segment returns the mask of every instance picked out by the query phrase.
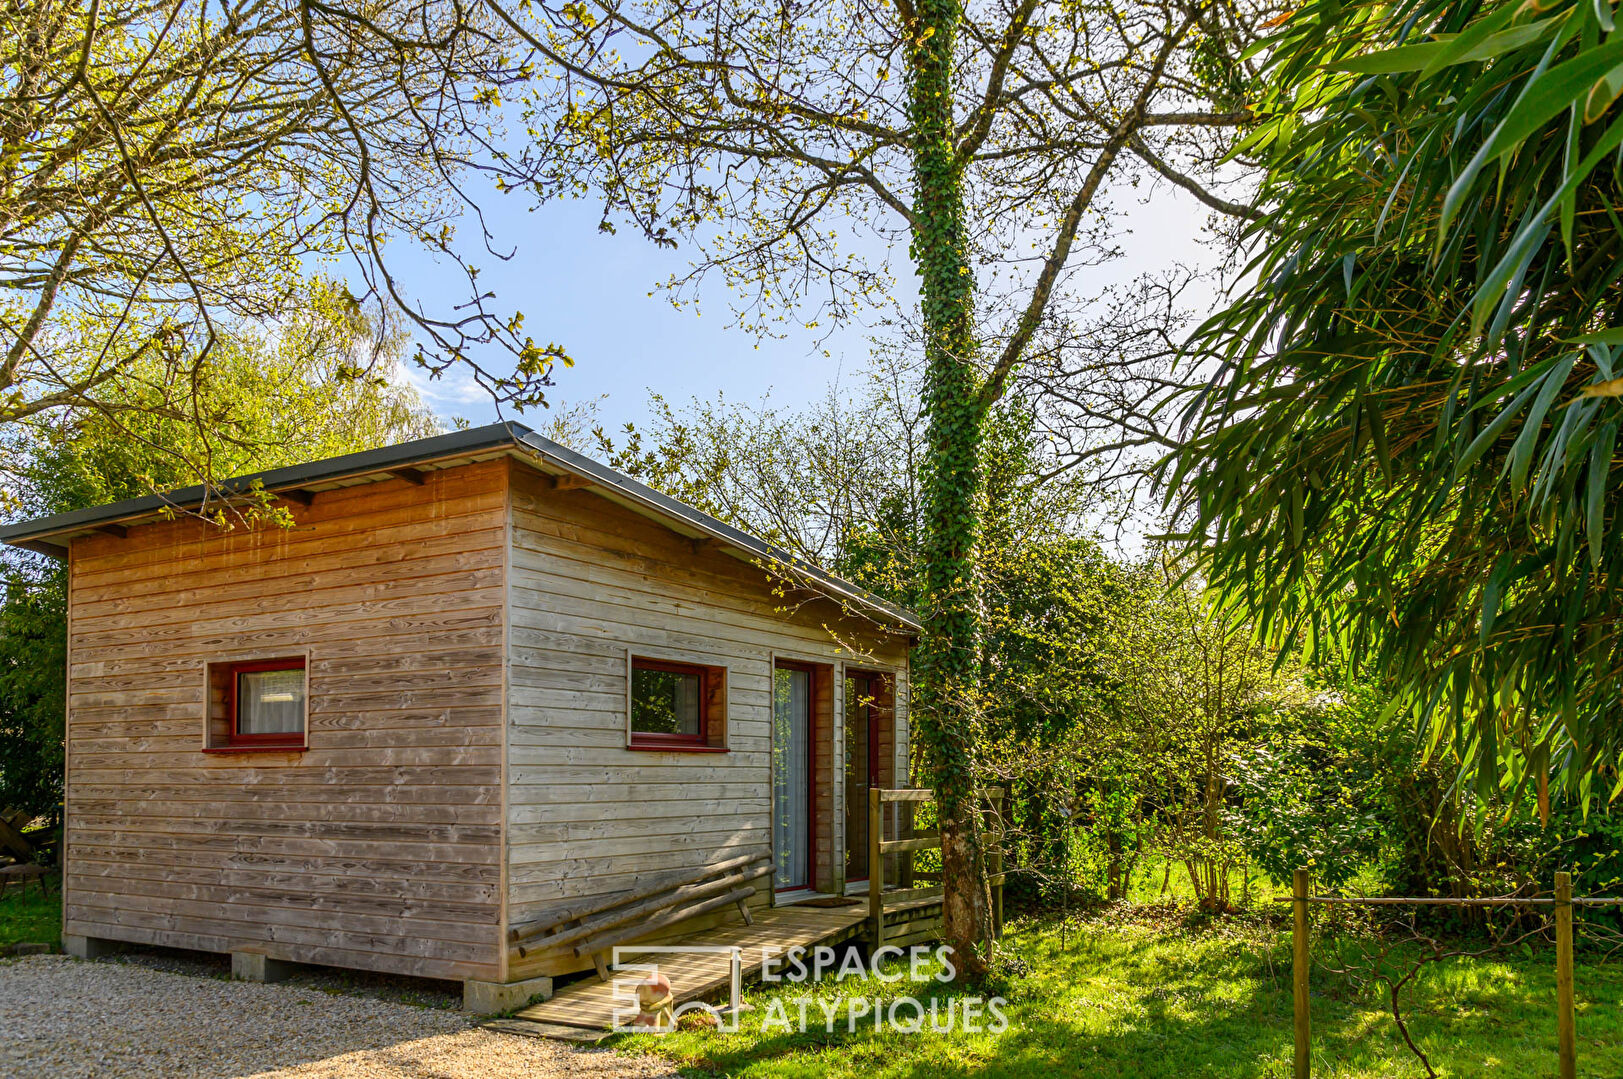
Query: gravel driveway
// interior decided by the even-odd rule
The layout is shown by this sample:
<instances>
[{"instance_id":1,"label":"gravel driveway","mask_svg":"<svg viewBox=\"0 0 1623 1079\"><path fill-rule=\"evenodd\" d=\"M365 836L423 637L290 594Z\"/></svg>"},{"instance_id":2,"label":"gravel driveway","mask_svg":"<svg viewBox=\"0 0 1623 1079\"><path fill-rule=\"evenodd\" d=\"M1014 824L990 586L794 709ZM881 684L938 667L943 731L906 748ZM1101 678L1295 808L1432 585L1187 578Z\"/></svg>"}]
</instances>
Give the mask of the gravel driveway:
<instances>
[{"instance_id":1,"label":"gravel driveway","mask_svg":"<svg viewBox=\"0 0 1623 1079\"><path fill-rule=\"evenodd\" d=\"M289 986L254 984L193 977L123 964L82 962L59 956L38 956L0 963L0 1077L7 1079L271 1079L519 1079L609 1079L674 1076L668 1064L656 1060L471 1028L466 1018L448 1012Z\"/></svg>"}]
</instances>

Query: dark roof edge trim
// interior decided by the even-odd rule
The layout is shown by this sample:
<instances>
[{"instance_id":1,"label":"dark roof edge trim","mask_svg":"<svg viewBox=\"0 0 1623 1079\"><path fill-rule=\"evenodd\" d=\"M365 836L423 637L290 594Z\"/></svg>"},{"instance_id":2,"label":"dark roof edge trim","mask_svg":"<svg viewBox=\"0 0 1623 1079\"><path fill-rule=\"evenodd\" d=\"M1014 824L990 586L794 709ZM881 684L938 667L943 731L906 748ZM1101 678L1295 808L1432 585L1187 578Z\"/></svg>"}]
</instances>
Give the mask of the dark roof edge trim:
<instances>
[{"instance_id":1,"label":"dark roof edge trim","mask_svg":"<svg viewBox=\"0 0 1623 1079\"><path fill-rule=\"evenodd\" d=\"M0 542L59 558L67 556L64 545L51 542L49 537L158 513L166 509L201 505L210 499L245 493L257 483L268 492L339 480L466 454L517 447L562 470L586 478L592 483L759 559L785 575L840 602L848 602L919 633L924 629L917 615L823 569L542 436L521 423L503 422L225 480L211 490L201 485L1 526Z\"/></svg>"},{"instance_id":2,"label":"dark roof edge trim","mask_svg":"<svg viewBox=\"0 0 1623 1079\"><path fill-rule=\"evenodd\" d=\"M898 623L917 633L924 629L917 615L751 534L740 530L581 454L526 429L517 441L549 463L590 480L595 484L641 504L663 516L677 519L713 538L763 560L790 579L796 579L838 601L849 602Z\"/></svg>"},{"instance_id":3,"label":"dark roof edge trim","mask_svg":"<svg viewBox=\"0 0 1623 1079\"><path fill-rule=\"evenodd\" d=\"M518 424L498 423L366 451L230 478L210 489L200 484L159 495L148 495L0 527L0 542L21 546L41 538L159 512L165 509L202 505L206 500L248 492L256 482L269 491L369 474L432 459L506 447L515 443L521 433L530 433L528 428Z\"/></svg>"}]
</instances>

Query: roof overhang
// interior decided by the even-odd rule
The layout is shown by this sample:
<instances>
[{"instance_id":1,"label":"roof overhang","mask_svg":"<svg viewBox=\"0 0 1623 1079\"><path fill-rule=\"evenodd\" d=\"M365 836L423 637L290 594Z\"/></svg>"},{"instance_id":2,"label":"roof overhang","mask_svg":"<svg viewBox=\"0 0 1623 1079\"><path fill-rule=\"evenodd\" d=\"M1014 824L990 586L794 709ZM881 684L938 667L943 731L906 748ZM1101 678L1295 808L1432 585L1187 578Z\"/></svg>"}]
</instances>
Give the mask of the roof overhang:
<instances>
[{"instance_id":1,"label":"roof overhang","mask_svg":"<svg viewBox=\"0 0 1623 1079\"><path fill-rule=\"evenodd\" d=\"M515 457L540 471L655 520L691 540L708 542L732 555L762 566L774 574L913 634L923 631L918 616L783 550L548 439L519 423L499 423L377 449L225 480L211 487L197 486L0 526L0 543L63 559L72 537L103 533L122 534L128 527L223 504L262 492L307 505L322 492L397 478L420 483L424 473L505 456Z\"/></svg>"}]
</instances>

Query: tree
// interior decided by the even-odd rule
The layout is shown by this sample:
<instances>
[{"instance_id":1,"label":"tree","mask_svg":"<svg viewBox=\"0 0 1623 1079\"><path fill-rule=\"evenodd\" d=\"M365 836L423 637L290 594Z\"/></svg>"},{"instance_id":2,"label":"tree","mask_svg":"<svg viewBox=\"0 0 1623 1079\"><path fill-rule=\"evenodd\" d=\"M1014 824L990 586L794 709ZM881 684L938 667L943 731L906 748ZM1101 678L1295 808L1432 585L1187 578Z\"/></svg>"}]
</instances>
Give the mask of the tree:
<instances>
[{"instance_id":1,"label":"tree","mask_svg":"<svg viewBox=\"0 0 1623 1079\"><path fill-rule=\"evenodd\" d=\"M913 503L907 460L916 438L917 412L884 392L870 379L855 392L831 386L822 398L799 410L785 410L765 400L756 407L729 401L724 395L678 407L656 394L650 399L654 417L644 430L631 425L611 435L590 419L552 431L581 452L599 452L612 466L714 516L745 529L812 563L839 568L859 541L856 535L884 528L886 536L865 538L898 553L911 543L895 530L911 530L914 517L904 511L899 519L888 509L894 500ZM893 599L905 588L900 572L878 580L872 566L863 572L866 586Z\"/></svg>"},{"instance_id":2,"label":"tree","mask_svg":"<svg viewBox=\"0 0 1623 1079\"><path fill-rule=\"evenodd\" d=\"M12 453L22 458L17 499L26 514L43 515L195 484L212 476L231 477L435 434L439 424L401 377L400 366L406 343L403 334L364 318L335 286L315 284L308 292L316 300L276 333L222 336L207 367L184 374L155 359L132 365L125 395L114 407L65 407L40 420L16 425ZM240 512L253 512L255 502L205 500L201 512L227 527ZM186 415L171 415L162 404L184 394L191 402ZM168 384L183 378L184 388Z\"/></svg>"},{"instance_id":3,"label":"tree","mask_svg":"<svg viewBox=\"0 0 1623 1079\"><path fill-rule=\"evenodd\" d=\"M886 302L892 282L889 261L844 250L853 238L885 248L904 236L919 284L926 432L919 467L922 517L919 602L926 627L915 662L914 712L942 820L946 935L971 975L983 966L988 904L976 811L982 609L975 568L984 505L982 428L1082 264L1110 252L1107 192L1135 160L1220 204L1190 172L1211 160L1205 140L1190 136L1245 121L1237 94L1249 24L1227 6L1139 0L1128 7L1015 0L964 6L956 0L759 5L728 0L697 6L670 0L597 0L566 5L571 22L531 42L558 80L531 99L531 120L551 162L554 190L603 198L605 229L627 221L658 244L695 243L693 273L668 283L680 298L714 272L733 288L739 320L767 333L778 319L797 317L814 327Z\"/></svg>"},{"instance_id":4,"label":"tree","mask_svg":"<svg viewBox=\"0 0 1623 1079\"><path fill-rule=\"evenodd\" d=\"M204 462L222 477L304 462L317 457L363 450L435 432L435 422L411 390L398 383L399 336L377 340L346 306L309 310L298 324L275 339L221 337L213 360L189 390L205 422L169 415L136 399L114 419L101 410L61 410L57 426L14 428L14 451L21 459L17 510L30 515L47 515L195 483L202 477L193 462ZM8 550L4 566L6 592L0 610L0 806L54 814L61 797L66 665L66 566L40 556ZM221 527L276 526L276 521L243 520L275 515L253 502L209 511ZM128 389L166 398L168 388L132 381ZM355 367L357 357L373 357L367 374ZM155 363L153 377L173 373Z\"/></svg>"},{"instance_id":5,"label":"tree","mask_svg":"<svg viewBox=\"0 0 1623 1079\"><path fill-rule=\"evenodd\" d=\"M1313 1L1286 19L1268 46L1268 99L1250 145L1268 164L1263 192L1275 229L1253 232L1252 286L1207 326L1196 351L1222 361L1216 379L1189 404L1187 442L1167 475L1171 497L1184 499L1189 536L1213 581L1244 601L1279 641L1305 632L1320 649L1372 665L1428 750L1474 777L1482 799L1563 779L1577 795L1616 795L1623 738L1618 651L1623 494L1611 479L1618 446L1619 376L1617 151L1623 140L1613 16L1607 5L1414 0L1394 6Z\"/></svg>"},{"instance_id":6,"label":"tree","mask_svg":"<svg viewBox=\"0 0 1623 1079\"><path fill-rule=\"evenodd\" d=\"M1232 610L1212 601L1201 582L1180 579L1158 558L1141 570L1136 593L1113 614L1109 640L1101 646L1105 670L1112 683L1120 749L1147 763L1148 797L1161 826L1163 850L1183 862L1196 896L1205 908L1220 908L1229 902L1229 871L1241 858L1240 848L1227 824L1233 768L1240 751L1258 741L1268 715L1288 712L1303 703L1306 696L1295 670L1275 671L1273 661L1256 642L1252 627Z\"/></svg>"},{"instance_id":7,"label":"tree","mask_svg":"<svg viewBox=\"0 0 1623 1079\"><path fill-rule=\"evenodd\" d=\"M440 0L358 5L314 0L264 4L240 0L71 0L0 5L0 427L68 408L100 411L113 423L137 410L202 425L194 384L206 374L223 338L275 332L313 301L306 270L338 264L365 284L355 289L366 306L389 305L409 316L431 375L458 363L501 400L537 402L560 350L524 336L521 315L498 311L454 234L457 216L477 210L472 184L522 187L534 179L524 161L503 149L500 95L533 75L499 6ZM451 310L421 305L392 270L394 243L418 245L461 270L469 294ZM517 369L504 374L479 357L483 346L509 349Z\"/></svg>"},{"instance_id":8,"label":"tree","mask_svg":"<svg viewBox=\"0 0 1623 1079\"><path fill-rule=\"evenodd\" d=\"M1426 832L1437 816L1417 813L1397 795L1415 776L1408 740L1387 738L1388 725L1379 721L1384 702L1362 685L1331 685L1309 682L1313 695L1273 714L1260 738L1239 747L1230 764L1236 803L1229 809L1227 827L1249 856L1274 882L1287 883L1295 869L1311 867L1316 888L1331 892L1341 888L1363 872L1381 864L1383 841L1396 834L1421 841L1415 845L1403 844L1399 867L1420 865L1428 848L1443 848L1460 833L1445 827L1439 835ZM1396 895L1428 894L1414 874L1396 882Z\"/></svg>"},{"instance_id":9,"label":"tree","mask_svg":"<svg viewBox=\"0 0 1623 1079\"><path fill-rule=\"evenodd\" d=\"M12 577L0 608L0 808L26 810L36 815L56 816L61 804L67 663L65 574L56 573L36 582Z\"/></svg>"},{"instance_id":10,"label":"tree","mask_svg":"<svg viewBox=\"0 0 1623 1079\"><path fill-rule=\"evenodd\" d=\"M1095 780L1111 689L1104 652L1114 624L1131 594L1130 573L1109 557L1084 524L1102 502L1094 473L1077 470L1056 471L1053 441L1041 431L1032 402L1006 401L993 410L986 427L987 510L977 569L984 614L980 665L984 768L1008 793L1004 804L1005 864L1017 881L1043 888L1060 878L1069 887L1066 835L1084 807L1102 817L1124 807ZM1115 880L1122 880L1129 857L1121 844L1129 827L1101 829Z\"/></svg>"},{"instance_id":11,"label":"tree","mask_svg":"<svg viewBox=\"0 0 1623 1079\"><path fill-rule=\"evenodd\" d=\"M996 407L986 426L987 524L975 556L985 614L979 649L982 777L1005 788L1003 857L1013 887L1043 890L1059 880L1070 810L1105 786L1089 769L1101 755L1097 742L1110 697L1099 656L1129 589L1129 574L1111 560L1083 524L1097 513L1100 492L1091 472L1055 468L1052 444L1029 405L1010 399ZM872 366L802 409L742 405L718 398L677 406L656 396L652 422L611 435L593 424L593 406L565 409L554 432L579 451L598 453L624 471L805 558L827 566L879 595L905 605L917 603L922 513L914 461L923 449L917 366L898 350L882 349Z\"/></svg>"}]
</instances>

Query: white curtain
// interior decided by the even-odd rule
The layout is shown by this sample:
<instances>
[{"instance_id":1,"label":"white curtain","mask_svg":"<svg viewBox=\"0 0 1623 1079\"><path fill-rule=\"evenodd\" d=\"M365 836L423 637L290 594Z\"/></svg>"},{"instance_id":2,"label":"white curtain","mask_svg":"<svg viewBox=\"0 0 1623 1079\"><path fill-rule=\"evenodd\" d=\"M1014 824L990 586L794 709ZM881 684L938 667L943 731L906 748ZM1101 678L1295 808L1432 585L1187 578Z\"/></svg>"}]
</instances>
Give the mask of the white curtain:
<instances>
[{"instance_id":1,"label":"white curtain","mask_svg":"<svg viewBox=\"0 0 1623 1079\"><path fill-rule=\"evenodd\" d=\"M809 790L811 707L810 673L802 670L779 669L775 671L773 756L775 887L779 889L805 887L808 883L810 805Z\"/></svg>"},{"instance_id":2,"label":"white curtain","mask_svg":"<svg viewBox=\"0 0 1623 1079\"><path fill-rule=\"evenodd\" d=\"M238 733L248 735L301 733L304 728L304 670L276 670L272 671L244 672L239 674L238 697Z\"/></svg>"}]
</instances>

